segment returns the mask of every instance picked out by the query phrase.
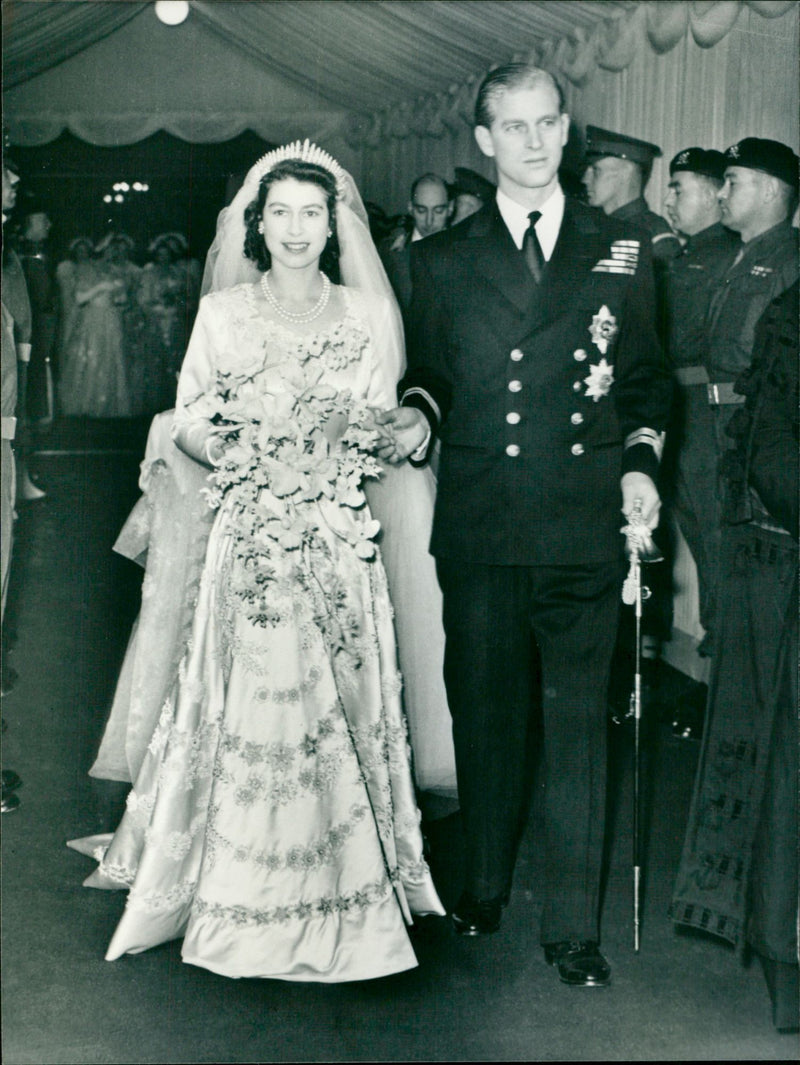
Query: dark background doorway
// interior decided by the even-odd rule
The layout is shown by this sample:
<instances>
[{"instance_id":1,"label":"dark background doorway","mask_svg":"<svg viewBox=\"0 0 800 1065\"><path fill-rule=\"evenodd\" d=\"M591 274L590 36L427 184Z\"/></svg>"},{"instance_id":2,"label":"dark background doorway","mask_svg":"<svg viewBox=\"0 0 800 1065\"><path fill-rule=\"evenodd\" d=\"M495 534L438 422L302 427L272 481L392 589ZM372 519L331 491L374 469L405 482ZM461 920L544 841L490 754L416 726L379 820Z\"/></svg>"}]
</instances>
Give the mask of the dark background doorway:
<instances>
[{"instance_id":1,"label":"dark background doorway","mask_svg":"<svg viewBox=\"0 0 800 1065\"><path fill-rule=\"evenodd\" d=\"M214 234L217 214L250 166L273 146L248 130L229 141L210 144L193 144L161 131L135 144L98 148L66 132L46 145L29 148L13 146L9 149L21 172L21 182L17 213L26 203L39 202L52 218L51 245L55 261L64 257L68 243L77 235L87 235L96 242L110 229L126 231L137 242L133 258L144 263L149 242L160 232L179 231L188 238L191 254L202 262Z\"/></svg>"}]
</instances>

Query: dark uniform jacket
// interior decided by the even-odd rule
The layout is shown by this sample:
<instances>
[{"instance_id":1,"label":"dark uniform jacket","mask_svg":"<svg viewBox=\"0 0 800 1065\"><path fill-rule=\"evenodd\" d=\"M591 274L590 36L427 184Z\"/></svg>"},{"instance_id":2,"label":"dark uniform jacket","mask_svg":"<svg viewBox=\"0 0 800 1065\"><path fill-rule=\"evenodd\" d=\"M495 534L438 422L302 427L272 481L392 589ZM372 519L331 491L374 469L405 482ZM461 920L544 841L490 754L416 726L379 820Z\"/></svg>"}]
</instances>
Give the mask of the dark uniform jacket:
<instances>
[{"instance_id":1,"label":"dark uniform jacket","mask_svg":"<svg viewBox=\"0 0 800 1065\"><path fill-rule=\"evenodd\" d=\"M705 323L712 286L717 283L731 263L739 244L738 236L718 222L697 233L688 237L679 255L669 261L667 270L667 352L673 367L701 365L708 343L705 331Z\"/></svg>"},{"instance_id":2,"label":"dark uniform jacket","mask_svg":"<svg viewBox=\"0 0 800 1065\"><path fill-rule=\"evenodd\" d=\"M651 210L642 196L611 212L611 217L628 224L638 226L644 235L649 238L656 289L656 331L662 344L666 349L668 312L667 303L667 270L670 262L681 254L681 243L664 219Z\"/></svg>"},{"instance_id":3,"label":"dark uniform jacket","mask_svg":"<svg viewBox=\"0 0 800 1065\"><path fill-rule=\"evenodd\" d=\"M681 243L664 218L649 209L644 197L640 197L611 212L611 217L623 222L631 223L638 226L650 236L652 257L655 263L659 264L675 258L681 253Z\"/></svg>"},{"instance_id":4,"label":"dark uniform jacket","mask_svg":"<svg viewBox=\"0 0 800 1065\"><path fill-rule=\"evenodd\" d=\"M743 245L741 258L730 267L714 288L711 295L708 322L709 346L705 362L711 381L732 382L749 367L752 357L756 324L770 302L798 279L798 234L788 220L775 226Z\"/></svg>"},{"instance_id":5,"label":"dark uniform jacket","mask_svg":"<svg viewBox=\"0 0 800 1065\"><path fill-rule=\"evenodd\" d=\"M412 256L413 297L408 338L409 368L399 388L403 403L423 409L442 443L431 550L437 556L491 564L525 565L594 563L616 558L621 547L620 474L633 468L655 476L658 462L652 446L632 443L622 454L627 437L644 426L662 432L668 413L671 383L653 330L653 292L650 250L626 226L568 197L556 248L537 287L494 202L451 229L416 244Z\"/></svg>"}]
</instances>

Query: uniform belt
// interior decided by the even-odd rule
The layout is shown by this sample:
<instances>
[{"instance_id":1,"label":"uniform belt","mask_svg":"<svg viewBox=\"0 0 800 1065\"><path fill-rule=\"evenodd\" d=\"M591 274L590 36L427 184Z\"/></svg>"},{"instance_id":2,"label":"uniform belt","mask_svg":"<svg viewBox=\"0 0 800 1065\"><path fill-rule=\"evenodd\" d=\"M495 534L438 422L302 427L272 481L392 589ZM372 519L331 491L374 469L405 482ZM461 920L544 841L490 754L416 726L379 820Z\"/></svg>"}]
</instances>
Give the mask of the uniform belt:
<instances>
[{"instance_id":1,"label":"uniform belt","mask_svg":"<svg viewBox=\"0 0 800 1065\"><path fill-rule=\"evenodd\" d=\"M685 387L702 385L706 387L709 405L714 406L744 403L744 397L735 392L733 382L711 382L705 366L701 365L688 366L676 367L674 372L677 382Z\"/></svg>"},{"instance_id":2,"label":"uniform belt","mask_svg":"<svg viewBox=\"0 0 800 1065\"><path fill-rule=\"evenodd\" d=\"M690 366L680 366L675 369L675 376L678 383L684 386L701 385L708 385L710 378L704 365L692 365Z\"/></svg>"},{"instance_id":3,"label":"uniform belt","mask_svg":"<svg viewBox=\"0 0 800 1065\"><path fill-rule=\"evenodd\" d=\"M745 402L745 397L734 391L734 382L721 382L719 383L708 383L707 388L709 405L714 406L737 404L741 404Z\"/></svg>"},{"instance_id":4,"label":"uniform belt","mask_svg":"<svg viewBox=\"0 0 800 1065\"><path fill-rule=\"evenodd\" d=\"M16 417L12 416L2 416L2 439L11 441L15 438L17 421Z\"/></svg>"}]
</instances>

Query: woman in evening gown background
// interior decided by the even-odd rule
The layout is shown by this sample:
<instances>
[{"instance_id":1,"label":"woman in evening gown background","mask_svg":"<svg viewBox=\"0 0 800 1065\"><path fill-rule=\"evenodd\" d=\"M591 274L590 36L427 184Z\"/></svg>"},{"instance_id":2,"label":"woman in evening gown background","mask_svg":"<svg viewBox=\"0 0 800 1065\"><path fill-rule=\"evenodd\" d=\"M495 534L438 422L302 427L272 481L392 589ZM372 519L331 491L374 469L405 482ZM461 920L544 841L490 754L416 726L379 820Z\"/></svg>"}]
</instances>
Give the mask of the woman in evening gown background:
<instances>
[{"instance_id":1,"label":"woman in evening gown background","mask_svg":"<svg viewBox=\"0 0 800 1065\"><path fill-rule=\"evenodd\" d=\"M122 234L109 234L96 248L99 257L87 262L77 262L75 270L62 277L72 294L73 307L63 348L59 393L62 412L68 416L88 416L98 418L130 417L133 413L127 365L131 344L129 336L131 312L137 320L139 312L131 309L135 303L139 268L127 260L124 250L127 237Z\"/></svg>"}]
</instances>

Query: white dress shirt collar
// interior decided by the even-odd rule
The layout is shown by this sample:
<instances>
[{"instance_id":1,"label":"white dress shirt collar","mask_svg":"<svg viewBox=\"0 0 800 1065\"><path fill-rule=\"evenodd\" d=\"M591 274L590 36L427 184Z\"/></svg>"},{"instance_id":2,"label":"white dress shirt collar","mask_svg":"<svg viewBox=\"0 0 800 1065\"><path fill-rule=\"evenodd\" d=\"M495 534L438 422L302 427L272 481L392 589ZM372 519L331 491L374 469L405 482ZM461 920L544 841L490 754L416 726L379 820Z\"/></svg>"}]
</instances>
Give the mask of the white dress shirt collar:
<instances>
[{"instance_id":1,"label":"white dress shirt collar","mask_svg":"<svg viewBox=\"0 0 800 1065\"><path fill-rule=\"evenodd\" d=\"M557 240L565 209L565 195L559 183L541 208L541 216L536 225L536 233L546 262L550 260ZM498 187L496 198L498 209L517 247L521 250L525 233L529 225L529 210L512 199Z\"/></svg>"}]
</instances>

